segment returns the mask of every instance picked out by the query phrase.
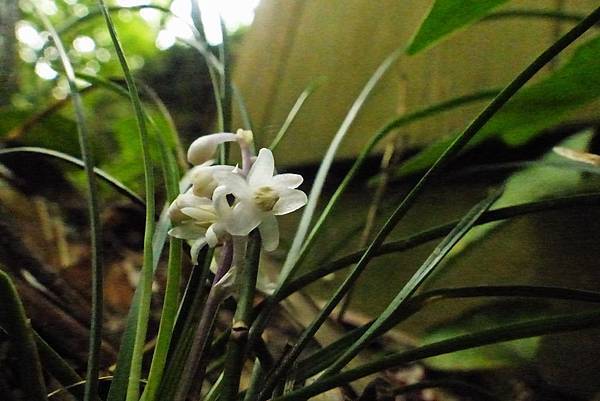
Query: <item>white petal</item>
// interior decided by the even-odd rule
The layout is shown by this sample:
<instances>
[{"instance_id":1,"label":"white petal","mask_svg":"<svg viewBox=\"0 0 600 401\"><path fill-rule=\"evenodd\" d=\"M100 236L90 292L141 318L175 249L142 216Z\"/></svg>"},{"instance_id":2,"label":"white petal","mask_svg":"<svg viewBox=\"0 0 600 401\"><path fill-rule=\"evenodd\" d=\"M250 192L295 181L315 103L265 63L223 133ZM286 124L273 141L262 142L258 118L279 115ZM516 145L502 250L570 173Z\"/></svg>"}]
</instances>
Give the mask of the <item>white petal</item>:
<instances>
[{"instance_id":1,"label":"white petal","mask_svg":"<svg viewBox=\"0 0 600 401\"><path fill-rule=\"evenodd\" d=\"M251 187L258 187L263 185L267 185L271 180L273 175L274 169L274 161L272 152L269 149L263 148L259 151L258 157L252 166L248 174L248 182Z\"/></svg>"},{"instance_id":2,"label":"white petal","mask_svg":"<svg viewBox=\"0 0 600 401\"><path fill-rule=\"evenodd\" d=\"M169 230L168 234L173 237L181 239L190 240L194 240L199 238L204 237L206 230L199 226L192 223L185 223Z\"/></svg>"},{"instance_id":3,"label":"white petal","mask_svg":"<svg viewBox=\"0 0 600 401\"><path fill-rule=\"evenodd\" d=\"M216 151L218 145L225 142L236 141L238 137L232 133L214 133L216 134L205 135L195 140L190 146L187 153L188 161L193 164L196 165L204 163L212 158Z\"/></svg>"},{"instance_id":4,"label":"white petal","mask_svg":"<svg viewBox=\"0 0 600 401\"><path fill-rule=\"evenodd\" d=\"M305 193L299 190L293 189L287 189L279 192L280 199L276 203L273 208L273 215L283 215L294 211L304 206L307 202L307 197Z\"/></svg>"},{"instance_id":5,"label":"white petal","mask_svg":"<svg viewBox=\"0 0 600 401\"><path fill-rule=\"evenodd\" d=\"M225 186L220 186L215 189L213 196L213 205L217 213L217 215L220 219L224 219L231 215L231 207L230 207L226 197L229 192Z\"/></svg>"},{"instance_id":6,"label":"white petal","mask_svg":"<svg viewBox=\"0 0 600 401\"><path fill-rule=\"evenodd\" d=\"M197 207L185 207L181 209L182 213L196 220L200 223L214 222L217 217L214 208L211 203L211 206Z\"/></svg>"},{"instance_id":7,"label":"white petal","mask_svg":"<svg viewBox=\"0 0 600 401\"><path fill-rule=\"evenodd\" d=\"M296 174L279 174L272 177L272 182L278 186L286 188L292 188L290 189L296 188L301 185L303 181L303 176Z\"/></svg>"},{"instance_id":8,"label":"white petal","mask_svg":"<svg viewBox=\"0 0 600 401\"><path fill-rule=\"evenodd\" d=\"M249 203L245 202L240 202L234 206L231 216L227 219L226 224L227 231L232 235L238 235L243 236L247 235L261 223L262 213L254 207Z\"/></svg>"},{"instance_id":9,"label":"white petal","mask_svg":"<svg viewBox=\"0 0 600 401\"><path fill-rule=\"evenodd\" d=\"M212 202L209 198L203 197L199 197L193 194L194 193L190 190L183 194L181 194L175 199L176 203L179 208L190 207L196 207L200 208L212 205Z\"/></svg>"},{"instance_id":10,"label":"white petal","mask_svg":"<svg viewBox=\"0 0 600 401\"><path fill-rule=\"evenodd\" d=\"M261 235L262 243L263 248L267 251L273 251L278 248L279 240L279 232L277 218L273 215L270 214L264 218L262 222L258 227Z\"/></svg>"},{"instance_id":11,"label":"white petal","mask_svg":"<svg viewBox=\"0 0 600 401\"><path fill-rule=\"evenodd\" d=\"M211 248L214 248L218 243L219 239L213 228L212 224L208 229L206 233L206 240L208 244Z\"/></svg>"},{"instance_id":12,"label":"white petal","mask_svg":"<svg viewBox=\"0 0 600 401\"><path fill-rule=\"evenodd\" d=\"M243 199L247 199L251 198L252 194L251 190L248 185L245 179L240 175L235 173L229 172L216 172L214 176L219 185L227 187L228 192L233 194L238 198Z\"/></svg>"},{"instance_id":13,"label":"white petal","mask_svg":"<svg viewBox=\"0 0 600 401\"><path fill-rule=\"evenodd\" d=\"M192 264L195 265L197 264L197 260L199 252L206 244L206 242L205 238L202 238L195 241L191 244L190 253Z\"/></svg>"}]
</instances>

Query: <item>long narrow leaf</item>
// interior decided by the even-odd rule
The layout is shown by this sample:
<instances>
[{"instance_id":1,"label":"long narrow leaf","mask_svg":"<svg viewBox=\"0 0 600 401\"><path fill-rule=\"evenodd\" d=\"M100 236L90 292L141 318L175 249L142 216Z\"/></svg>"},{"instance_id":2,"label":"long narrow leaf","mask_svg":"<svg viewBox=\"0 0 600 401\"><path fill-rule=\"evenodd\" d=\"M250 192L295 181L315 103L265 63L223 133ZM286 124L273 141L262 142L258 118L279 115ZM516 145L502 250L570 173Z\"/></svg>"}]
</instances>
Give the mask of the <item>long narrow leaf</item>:
<instances>
[{"instance_id":1,"label":"long narrow leaf","mask_svg":"<svg viewBox=\"0 0 600 401\"><path fill-rule=\"evenodd\" d=\"M336 292L322 312L330 312L347 289L358 277L387 237L405 215L434 174L443 168L451 158L458 154L461 150L493 116L522 87L538 72L559 53L582 35L600 19L600 6L587 17L553 44L539 56L508 85L473 121L460 135L455 138L433 165L422 177L395 210L376 236L352 271ZM319 320L323 321L322 316Z\"/></svg>"},{"instance_id":2,"label":"long narrow leaf","mask_svg":"<svg viewBox=\"0 0 600 401\"><path fill-rule=\"evenodd\" d=\"M153 263L152 241L155 225L154 221L155 207L154 191L155 186L147 132L145 118L136 85L131 73L109 13L103 0L99 0L99 4L126 80L132 106L135 112L142 152L144 171L144 176L146 196L146 215L144 241L143 262L140 285L139 308L136 318L136 327L127 386L126 401L136 401L139 397L139 388L141 376L143 349L145 341L150 310L150 302L152 293ZM122 395L118 392L113 392L121 399Z\"/></svg>"},{"instance_id":3,"label":"long narrow leaf","mask_svg":"<svg viewBox=\"0 0 600 401\"><path fill-rule=\"evenodd\" d=\"M274 150L278 145L285 135L291 126L302 107L304 103L317 88L319 87L323 80L321 79L317 79L312 82L305 88L296 101L287 116L282 126L271 143L268 149Z\"/></svg>"},{"instance_id":4,"label":"long narrow leaf","mask_svg":"<svg viewBox=\"0 0 600 401\"><path fill-rule=\"evenodd\" d=\"M148 383L142 396L142 400L151 401L155 399L164 371L171 342L172 332L175 322L179 300L179 291L181 275L182 241L171 237L170 242L165 293L158 334L148 378ZM161 158L161 163L166 184L168 202L173 201L179 193L179 173L177 165L161 132L156 132ZM168 213L163 213L164 217L168 219ZM158 259L159 254L155 254L153 258ZM156 95L155 102L160 101ZM165 222L164 227L170 226ZM176 136L176 132L171 134Z\"/></svg>"},{"instance_id":5,"label":"long narrow leaf","mask_svg":"<svg viewBox=\"0 0 600 401\"><path fill-rule=\"evenodd\" d=\"M373 339L380 326L385 323L402 304L408 299L433 271L456 244L475 224L482 214L488 210L501 194L501 191L497 191L476 206L463 218L437 247L390 304L374 323L351 345L344 352L320 377L326 377L344 366L363 348ZM262 394L261 399L271 392L274 386L303 350L305 346L342 298L349 287L356 281L362 270L355 268L347 277L310 325L305 329L292 349L286 356L275 372L268 378Z\"/></svg>"},{"instance_id":6,"label":"long narrow leaf","mask_svg":"<svg viewBox=\"0 0 600 401\"><path fill-rule=\"evenodd\" d=\"M75 371L49 344L34 331L33 332L34 339L38 350L39 356L45 370L51 374L64 388L82 381L81 377ZM75 393L76 399L81 399L83 394Z\"/></svg>"},{"instance_id":7,"label":"long narrow leaf","mask_svg":"<svg viewBox=\"0 0 600 401\"><path fill-rule=\"evenodd\" d=\"M380 327L376 334L378 336L386 332L432 303L450 299L492 297L535 298L542 299L575 301L579 302L600 303L600 293L591 291L557 287L518 285L514 286L506 285L504 286L483 286L446 288L431 290L415 296L401 309L397 309L386 323ZM299 362L295 370L297 380L304 380L315 375L325 369L341 356L346 349L359 339L374 322L374 320L362 326L353 330L341 337L337 341L322 349L315 352Z\"/></svg>"},{"instance_id":8,"label":"long narrow leaf","mask_svg":"<svg viewBox=\"0 0 600 401\"><path fill-rule=\"evenodd\" d=\"M503 19L523 18L532 19L550 19L560 21L576 23L585 18L585 15L565 12L558 10L547 10L525 9L512 9L510 10L494 12L484 17L481 21L491 21Z\"/></svg>"},{"instance_id":9,"label":"long narrow leaf","mask_svg":"<svg viewBox=\"0 0 600 401\"><path fill-rule=\"evenodd\" d=\"M559 315L554 317L537 319L531 321L516 323L468 334L426 345L408 351L395 353L375 361L330 377L272 400L274 401L297 401L304 400L338 386L383 370L418 360L449 353L496 343L537 336L586 329L600 326L600 310L575 314Z\"/></svg>"},{"instance_id":10,"label":"long narrow leaf","mask_svg":"<svg viewBox=\"0 0 600 401\"><path fill-rule=\"evenodd\" d=\"M317 206L318 201L330 168L339 147L346 134L374 88L388 70L402 53L399 49L389 55L380 65L370 78L361 92L352 105L340 127L334 136L320 165L315 178L308 198L308 202L305 207L293 241L279 276L279 286L285 282L291 275L295 269L300 252Z\"/></svg>"},{"instance_id":11,"label":"long narrow leaf","mask_svg":"<svg viewBox=\"0 0 600 401\"><path fill-rule=\"evenodd\" d=\"M363 148L361 152L344 178L332 196L318 218L301 249L296 262L296 266L300 266L306 256L314 244L325 222L330 216L342 196L370 154L379 143L392 132L397 129L422 119L434 116L440 113L447 111L475 102L495 97L501 91L498 89L489 89L450 99L399 117L389 122L373 136Z\"/></svg>"},{"instance_id":12,"label":"long narrow leaf","mask_svg":"<svg viewBox=\"0 0 600 401\"><path fill-rule=\"evenodd\" d=\"M90 401L97 398L99 366L99 360L102 338L103 314L103 243L101 234L96 177L94 171L94 156L91 144L91 140L85 120L83 105L75 79L75 74L68 55L56 30L43 12L36 8L37 13L53 40L65 73L76 117L80 147L87 183L87 198L91 237L92 311L90 330L90 335L84 401Z\"/></svg>"},{"instance_id":13,"label":"long narrow leaf","mask_svg":"<svg viewBox=\"0 0 600 401\"><path fill-rule=\"evenodd\" d=\"M595 207L600 200L600 193L585 194L554 198L495 209L484 213L476 225L479 225L495 221L541 212L569 208L590 206ZM278 302L295 292L330 274L345 268L358 261L366 249L363 249L328 263L322 265L318 268L302 275L291 281L274 297L273 302ZM373 256L378 256L396 252L400 252L412 248L448 234L457 224L458 224L457 220L421 232L402 239L383 244Z\"/></svg>"},{"instance_id":14,"label":"long narrow leaf","mask_svg":"<svg viewBox=\"0 0 600 401\"><path fill-rule=\"evenodd\" d=\"M341 357L324 372L324 376L330 375L343 367L363 348L372 340L379 329L393 314L397 310L401 307L434 270L443 259L458 242L476 223L482 215L489 209L502 193L502 191L495 191L493 194L470 210L436 248L422 265L373 324L352 346L347 349Z\"/></svg>"},{"instance_id":15,"label":"long narrow leaf","mask_svg":"<svg viewBox=\"0 0 600 401\"><path fill-rule=\"evenodd\" d=\"M0 149L0 155L19 153L28 153L37 154L54 158L61 160L81 168L85 168L85 163L81 160L64 153L50 149L35 147L16 147L10 148ZM95 167L93 173L116 190L128 198L133 202L138 204L141 206L145 206L145 202L142 198L120 181L103 170Z\"/></svg>"},{"instance_id":16,"label":"long narrow leaf","mask_svg":"<svg viewBox=\"0 0 600 401\"><path fill-rule=\"evenodd\" d=\"M10 341L15 352L16 360L16 366L21 389L30 401L43 401L47 400L47 393L42 373L41 365L33 334L23 306L20 300L17 292L10 278L4 271L0 270L0 323L8 335Z\"/></svg>"}]
</instances>

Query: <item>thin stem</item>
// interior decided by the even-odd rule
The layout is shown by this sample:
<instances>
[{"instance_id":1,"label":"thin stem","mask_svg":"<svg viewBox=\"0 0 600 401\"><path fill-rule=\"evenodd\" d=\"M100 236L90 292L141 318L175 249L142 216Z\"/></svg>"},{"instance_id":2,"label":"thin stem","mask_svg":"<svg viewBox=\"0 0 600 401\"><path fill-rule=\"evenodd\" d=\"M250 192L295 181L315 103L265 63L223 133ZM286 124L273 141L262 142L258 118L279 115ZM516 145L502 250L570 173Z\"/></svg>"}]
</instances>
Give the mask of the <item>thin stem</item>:
<instances>
[{"instance_id":1,"label":"thin stem","mask_svg":"<svg viewBox=\"0 0 600 401\"><path fill-rule=\"evenodd\" d=\"M121 46L109 12L103 0L97 0L103 15L114 47L124 74L131 101L135 114L142 151L146 197L146 209L143 256L143 265L141 275L141 290L139 309L136 324L136 328L130 372L128 381L126 401L137 401L139 397L143 350L147 331L150 308L152 280L153 276L153 260L152 243L155 226L154 218L155 210L155 201L154 197L155 187L147 128L136 84L130 71L128 64Z\"/></svg>"},{"instance_id":2,"label":"thin stem","mask_svg":"<svg viewBox=\"0 0 600 401\"><path fill-rule=\"evenodd\" d=\"M97 398L99 366L99 360L101 348L103 319L103 268L102 264L103 254L97 188L97 184L94 169L94 156L90 136L85 119L83 105L76 82L75 74L67 53L58 34L49 20L43 12L38 9L35 2L33 2L38 15L45 27L49 31L58 52L67 80L76 117L80 148L86 176L87 190L87 205L89 216L91 239L91 247L92 307L90 327L90 337L84 395L84 401L90 401Z\"/></svg>"},{"instance_id":3,"label":"thin stem","mask_svg":"<svg viewBox=\"0 0 600 401\"><path fill-rule=\"evenodd\" d=\"M191 389L194 381L198 381L201 384L203 380L203 374L197 375L199 368L201 368L201 363L205 358L210 340L213 325L220 306L223 300L223 295L221 290L216 284L221 280L231 267L233 256L233 252L231 240L227 240L223 246L218 268L214 278L212 287L209 294L198 325L195 334L186 362L180 374L180 381L172 401L184 401Z\"/></svg>"},{"instance_id":4,"label":"thin stem","mask_svg":"<svg viewBox=\"0 0 600 401\"><path fill-rule=\"evenodd\" d=\"M253 313L252 309L256 285L261 247L261 242L258 230L254 230L249 237L247 253L243 266L239 266L236 279L239 290L239 298L226 351L224 371L221 394L220 399L224 401L236 401L239 388L240 377L245 360L248 331L252 321Z\"/></svg>"}]
</instances>

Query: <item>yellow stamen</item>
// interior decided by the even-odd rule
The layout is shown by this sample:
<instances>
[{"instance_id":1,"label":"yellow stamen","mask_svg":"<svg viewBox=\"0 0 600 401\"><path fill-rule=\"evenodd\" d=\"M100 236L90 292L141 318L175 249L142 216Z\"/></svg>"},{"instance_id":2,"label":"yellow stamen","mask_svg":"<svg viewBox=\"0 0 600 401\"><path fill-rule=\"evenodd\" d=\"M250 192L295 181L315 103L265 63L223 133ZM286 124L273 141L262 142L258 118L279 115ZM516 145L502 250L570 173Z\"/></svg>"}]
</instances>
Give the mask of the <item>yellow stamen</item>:
<instances>
[{"instance_id":1,"label":"yellow stamen","mask_svg":"<svg viewBox=\"0 0 600 401\"><path fill-rule=\"evenodd\" d=\"M266 212L271 211L276 203L279 199L278 193L268 186L264 186L257 189L254 195L254 200L257 206L262 210Z\"/></svg>"}]
</instances>

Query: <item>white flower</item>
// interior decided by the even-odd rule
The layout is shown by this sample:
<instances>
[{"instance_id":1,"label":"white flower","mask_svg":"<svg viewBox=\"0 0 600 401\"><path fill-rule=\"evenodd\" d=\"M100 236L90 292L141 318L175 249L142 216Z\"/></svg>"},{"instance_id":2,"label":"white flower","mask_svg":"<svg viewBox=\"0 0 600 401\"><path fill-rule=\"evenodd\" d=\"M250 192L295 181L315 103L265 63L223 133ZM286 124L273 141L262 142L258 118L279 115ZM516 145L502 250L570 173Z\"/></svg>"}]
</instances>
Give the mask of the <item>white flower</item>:
<instances>
[{"instance_id":1,"label":"white flower","mask_svg":"<svg viewBox=\"0 0 600 401\"><path fill-rule=\"evenodd\" d=\"M271 251L277 248L279 241L279 235L278 224L275 216L282 215L295 211L306 204L307 198L305 193L296 189L303 181L302 176L295 174L279 174L274 176L274 160L271 150L261 149L245 180L240 174L224 172L215 172L214 176L220 185L226 187L226 192L234 195L236 199L232 212L226 222L227 231L232 235L247 235L258 226L265 250Z\"/></svg>"},{"instance_id":2,"label":"white flower","mask_svg":"<svg viewBox=\"0 0 600 401\"><path fill-rule=\"evenodd\" d=\"M214 190L212 199L197 196L192 193L192 190L178 196L169 208L169 216L176 226L169 231L169 235L181 239L187 240L191 247L190 253L194 264L196 262L199 251L207 244L211 247L215 247L227 234L225 223L229 218L231 214L231 209L226 198L227 193L224 187L219 187Z\"/></svg>"}]
</instances>

